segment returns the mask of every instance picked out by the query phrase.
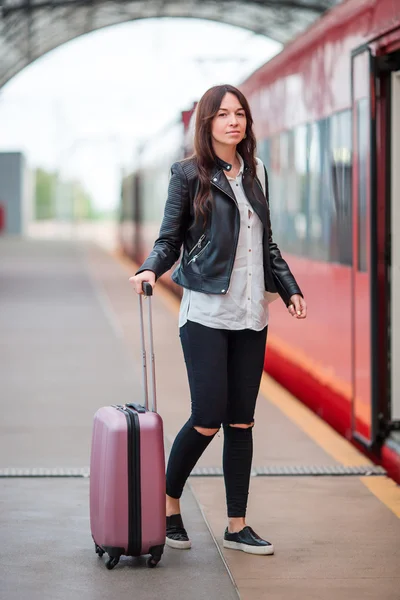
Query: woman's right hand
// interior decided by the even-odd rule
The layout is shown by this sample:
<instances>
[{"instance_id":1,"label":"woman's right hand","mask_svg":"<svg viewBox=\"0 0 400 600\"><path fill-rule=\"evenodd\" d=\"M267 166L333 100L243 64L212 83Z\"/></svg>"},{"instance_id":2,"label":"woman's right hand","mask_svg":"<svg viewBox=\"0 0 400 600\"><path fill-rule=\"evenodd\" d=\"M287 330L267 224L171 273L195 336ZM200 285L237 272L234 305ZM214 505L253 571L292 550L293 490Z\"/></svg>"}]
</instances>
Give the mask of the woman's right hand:
<instances>
[{"instance_id":1,"label":"woman's right hand","mask_svg":"<svg viewBox=\"0 0 400 600\"><path fill-rule=\"evenodd\" d=\"M156 276L154 272L149 270L146 270L130 278L129 280L133 285L137 294L143 294L142 285L143 282L149 282L154 290L154 288L156 281Z\"/></svg>"}]
</instances>

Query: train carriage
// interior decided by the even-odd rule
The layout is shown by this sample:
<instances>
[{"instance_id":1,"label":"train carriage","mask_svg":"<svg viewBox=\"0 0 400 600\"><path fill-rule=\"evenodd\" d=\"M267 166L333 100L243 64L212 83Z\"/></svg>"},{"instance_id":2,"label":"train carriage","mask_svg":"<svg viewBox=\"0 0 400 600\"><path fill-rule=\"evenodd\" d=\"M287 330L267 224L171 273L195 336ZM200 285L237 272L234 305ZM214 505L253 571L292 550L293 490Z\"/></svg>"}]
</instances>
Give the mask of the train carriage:
<instances>
[{"instance_id":1,"label":"train carriage","mask_svg":"<svg viewBox=\"0 0 400 600\"><path fill-rule=\"evenodd\" d=\"M190 139L192 134L193 118L196 102L190 109L182 112L178 119L169 124L158 134L150 139L139 149L134 170L123 178L121 189L119 235L119 243L123 252L139 263L143 262L149 253L158 234L159 229L163 214L169 178L170 168L174 162L183 158L191 151ZM179 294L180 288L172 282L169 273L162 277L163 282L170 286L175 293Z\"/></svg>"},{"instance_id":2,"label":"train carriage","mask_svg":"<svg viewBox=\"0 0 400 600\"><path fill-rule=\"evenodd\" d=\"M253 74L240 86L251 103L258 143L258 153L268 168L273 233L301 285L309 305L309 316L305 322L293 324L282 303L273 303L265 367L267 371L341 433L386 467L390 475L400 483L400 368L400 318L396 310L400 303L400 234L400 166L400 3L392 0L348 0L329 12L270 61ZM193 109L184 113L175 142L167 131L151 142L131 180L125 180L124 202L130 203L123 226L132 244L128 251L139 263L147 255L157 234L165 202L169 166L188 152L185 142ZM157 171L157 190L146 182L154 179ZM163 280L171 285L168 273Z\"/></svg>"},{"instance_id":3,"label":"train carriage","mask_svg":"<svg viewBox=\"0 0 400 600\"><path fill-rule=\"evenodd\" d=\"M400 481L400 445L396 439L400 416L400 379L396 365L400 364L400 324L396 309L400 299L400 243L396 238L400 223L400 4L387 0L349 0L333 10L246 80L241 87L251 103L260 153L269 171L272 220L275 236L302 286L309 305L309 318L297 328L288 322L284 308L274 308L266 364L267 370L339 431L381 460L396 479Z\"/></svg>"}]
</instances>

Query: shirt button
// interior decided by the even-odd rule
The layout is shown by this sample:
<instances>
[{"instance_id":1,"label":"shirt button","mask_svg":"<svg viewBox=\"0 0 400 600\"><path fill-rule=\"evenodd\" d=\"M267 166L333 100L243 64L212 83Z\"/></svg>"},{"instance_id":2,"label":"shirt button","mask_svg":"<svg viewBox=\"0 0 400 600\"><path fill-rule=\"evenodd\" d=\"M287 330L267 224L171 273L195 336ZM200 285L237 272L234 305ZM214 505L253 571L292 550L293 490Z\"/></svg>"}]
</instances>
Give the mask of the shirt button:
<instances>
[{"instance_id":1,"label":"shirt button","mask_svg":"<svg viewBox=\"0 0 400 600\"><path fill-rule=\"evenodd\" d=\"M249 249L249 252L251 252L251 249Z\"/></svg>"},{"instance_id":2,"label":"shirt button","mask_svg":"<svg viewBox=\"0 0 400 600\"><path fill-rule=\"evenodd\" d=\"M250 229L250 226L247 227Z\"/></svg>"},{"instance_id":3,"label":"shirt button","mask_svg":"<svg viewBox=\"0 0 400 600\"><path fill-rule=\"evenodd\" d=\"M216 182L217 180L217 178L214 178L213 181Z\"/></svg>"},{"instance_id":4,"label":"shirt button","mask_svg":"<svg viewBox=\"0 0 400 600\"><path fill-rule=\"evenodd\" d=\"M223 289L221 291L222 293L226 293L224 292L227 290Z\"/></svg>"}]
</instances>

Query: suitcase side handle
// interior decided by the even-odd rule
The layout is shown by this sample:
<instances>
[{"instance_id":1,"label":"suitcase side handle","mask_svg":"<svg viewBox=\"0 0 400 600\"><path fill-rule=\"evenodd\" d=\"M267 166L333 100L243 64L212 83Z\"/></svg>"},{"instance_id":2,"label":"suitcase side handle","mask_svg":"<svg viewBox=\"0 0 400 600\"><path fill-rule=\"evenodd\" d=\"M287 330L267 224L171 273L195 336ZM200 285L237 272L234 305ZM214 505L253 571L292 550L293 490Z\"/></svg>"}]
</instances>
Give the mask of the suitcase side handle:
<instances>
[{"instance_id":1,"label":"suitcase side handle","mask_svg":"<svg viewBox=\"0 0 400 600\"><path fill-rule=\"evenodd\" d=\"M148 326L150 345L151 369L151 373L150 377L151 381L151 395L152 403L151 410L157 413L155 373L155 361L153 337L152 312L152 308L151 297L153 293L153 288L149 282L142 282L142 289L146 299L148 299ZM141 294L139 294L139 305L140 323L141 337L142 359L143 385L145 403L144 403L146 410L149 410L148 383L147 370L147 361L145 339L144 328L143 305L143 299Z\"/></svg>"},{"instance_id":2,"label":"suitcase side handle","mask_svg":"<svg viewBox=\"0 0 400 600\"><path fill-rule=\"evenodd\" d=\"M135 410L139 413L145 413L146 411L145 407L142 406L142 405L135 403L127 403L126 402L125 407L131 408Z\"/></svg>"}]
</instances>

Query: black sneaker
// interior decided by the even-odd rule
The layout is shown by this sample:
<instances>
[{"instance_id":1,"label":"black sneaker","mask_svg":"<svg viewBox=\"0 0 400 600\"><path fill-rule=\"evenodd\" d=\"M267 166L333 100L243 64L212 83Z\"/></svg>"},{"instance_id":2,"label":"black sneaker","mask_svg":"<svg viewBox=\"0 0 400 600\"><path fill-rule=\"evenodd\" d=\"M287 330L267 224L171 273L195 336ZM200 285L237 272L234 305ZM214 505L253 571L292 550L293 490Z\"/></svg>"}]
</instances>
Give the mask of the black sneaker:
<instances>
[{"instance_id":1,"label":"black sneaker","mask_svg":"<svg viewBox=\"0 0 400 600\"><path fill-rule=\"evenodd\" d=\"M223 547L231 549L240 550L248 553L260 555L270 555L274 553L274 548L271 543L261 538L253 531L251 527L247 526L238 533L230 533L226 527L223 542Z\"/></svg>"},{"instance_id":2,"label":"black sneaker","mask_svg":"<svg viewBox=\"0 0 400 600\"><path fill-rule=\"evenodd\" d=\"M187 533L183 525L183 522L180 514L176 514L166 518L166 544L172 548L181 549L187 549L191 548L191 542L188 537Z\"/></svg>"}]
</instances>

